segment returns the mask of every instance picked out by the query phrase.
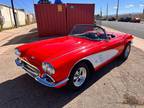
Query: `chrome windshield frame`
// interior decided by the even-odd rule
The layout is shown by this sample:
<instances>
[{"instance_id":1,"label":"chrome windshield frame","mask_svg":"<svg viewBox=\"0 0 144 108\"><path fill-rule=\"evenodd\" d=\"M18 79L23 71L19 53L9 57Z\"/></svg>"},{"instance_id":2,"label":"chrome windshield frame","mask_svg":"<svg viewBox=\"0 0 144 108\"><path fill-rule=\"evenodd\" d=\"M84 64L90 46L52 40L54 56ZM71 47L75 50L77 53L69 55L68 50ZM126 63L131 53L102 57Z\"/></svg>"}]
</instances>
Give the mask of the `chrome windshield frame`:
<instances>
[{"instance_id":1,"label":"chrome windshield frame","mask_svg":"<svg viewBox=\"0 0 144 108\"><path fill-rule=\"evenodd\" d=\"M105 39L102 40L108 40L109 38L107 35L106 30L100 26L99 26L95 24L76 24L73 28L69 34L69 36L73 36L79 35L81 34L76 34L74 35L73 32L76 28L78 26L90 26L101 29L103 32L105 36ZM80 33L83 34L85 33Z\"/></svg>"}]
</instances>

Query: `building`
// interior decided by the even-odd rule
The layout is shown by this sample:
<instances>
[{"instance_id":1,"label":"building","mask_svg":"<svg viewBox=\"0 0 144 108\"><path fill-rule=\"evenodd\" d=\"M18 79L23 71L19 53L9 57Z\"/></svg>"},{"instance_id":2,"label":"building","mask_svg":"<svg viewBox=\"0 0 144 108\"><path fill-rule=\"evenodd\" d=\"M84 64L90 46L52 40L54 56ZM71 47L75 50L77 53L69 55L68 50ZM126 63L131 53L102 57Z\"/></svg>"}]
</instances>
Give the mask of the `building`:
<instances>
[{"instance_id":1,"label":"building","mask_svg":"<svg viewBox=\"0 0 144 108\"><path fill-rule=\"evenodd\" d=\"M12 8L6 5L2 4L0 4L0 24L4 25L3 26L3 28L10 28L14 27L15 24L14 21L13 15ZM22 26L28 24L26 22L29 18L29 24L32 23L33 23L34 17L33 19L34 15L30 14L25 12L24 9L15 9L14 12L15 10L15 15L17 24L18 26Z\"/></svg>"},{"instance_id":2,"label":"building","mask_svg":"<svg viewBox=\"0 0 144 108\"><path fill-rule=\"evenodd\" d=\"M31 24L36 22L34 14L30 13L26 13L26 24Z\"/></svg>"}]
</instances>

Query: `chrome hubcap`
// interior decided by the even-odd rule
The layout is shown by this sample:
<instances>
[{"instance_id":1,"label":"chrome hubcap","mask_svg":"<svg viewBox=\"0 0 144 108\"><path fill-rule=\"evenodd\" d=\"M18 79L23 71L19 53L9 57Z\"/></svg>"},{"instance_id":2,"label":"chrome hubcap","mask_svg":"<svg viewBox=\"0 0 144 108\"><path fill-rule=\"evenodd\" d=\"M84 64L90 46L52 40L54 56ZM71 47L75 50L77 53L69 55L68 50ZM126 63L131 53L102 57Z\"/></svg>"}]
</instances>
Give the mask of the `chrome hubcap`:
<instances>
[{"instance_id":1,"label":"chrome hubcap","mask_svg":"<svg viewBox=\"0 0 144 108\"><path fill-rule=\"evenodd\" d=\"M87 72L86 68L82 67L80 67L76 72L74 75L73 82L76 87L80 87L85 81L86 80Z\"/></svg>"},{"instance_id":2,"label":"chrome hubcap","mask_svg":"<svg viewBox=\"0 0 144 108\"><path fill-rule=\"evenodd\" d=\"M125 57L128 57L130 50L130 46L127 46L126 50L125 51Z\"/></svg>"}]
</instances>

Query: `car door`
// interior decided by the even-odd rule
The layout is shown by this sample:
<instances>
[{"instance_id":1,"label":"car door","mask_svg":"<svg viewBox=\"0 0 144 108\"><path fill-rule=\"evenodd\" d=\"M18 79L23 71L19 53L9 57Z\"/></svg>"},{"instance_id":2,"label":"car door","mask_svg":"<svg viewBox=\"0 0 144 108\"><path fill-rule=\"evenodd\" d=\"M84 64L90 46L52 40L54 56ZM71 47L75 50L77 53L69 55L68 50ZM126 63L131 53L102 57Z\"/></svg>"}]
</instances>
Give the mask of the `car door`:
<instances>
[{"instance_id":1,"label":"car door","mask_svg":"<svg viewBox=\"0 0 144 108\"><path fill-rule=\"evenodd\" d=\"M104 50L117 50L118 54L117 52L117 55L121 54L124 48L124 40L122 36L115 35L113 34L108 34L112 36L108 36L111 38L107 40L103 40L106 41L103 43L105 43L103 47L104 48L106 49Z\"/></svg>"},{"instance_id":2,"label":"car door","mask_svg":"<svg viewBox=\"0 0 144 108\"><path fill-rule=\"evenodd\" d=\"M99 49L99 52L95 51L98 52L87 57L90 62L91 60L91 62L95 68L96 69L97 69L102 66L106 65L108 63L114 58L120 54L122 50L120 49L123 49L124 45L123 46L123 41L122 37L113 36L115 37L108 39L105 38L105 36L101 36L102 41L101 39L100 44L98 47L97 46L95 50Z\"/></svg>"},{"instance_id":3,"label":"car door","mask_svg":"<svg viewBox=\"0 0 144 108\"><path fill-rule=\"evenodd\" d=\"M102 45L100 47L101 51L98 53L96 53L95 56L94 54L92 58L93 58L95 62L93 62L95 67L96 68L100 66L102 66L109 62L110 61L117 56L121 54L123 50L121 49L124 49L124 45L122 37L113 36L115 37L113 38L108 39L110 40L104 39L101 41Z\"/></svg>"}]
</instances>

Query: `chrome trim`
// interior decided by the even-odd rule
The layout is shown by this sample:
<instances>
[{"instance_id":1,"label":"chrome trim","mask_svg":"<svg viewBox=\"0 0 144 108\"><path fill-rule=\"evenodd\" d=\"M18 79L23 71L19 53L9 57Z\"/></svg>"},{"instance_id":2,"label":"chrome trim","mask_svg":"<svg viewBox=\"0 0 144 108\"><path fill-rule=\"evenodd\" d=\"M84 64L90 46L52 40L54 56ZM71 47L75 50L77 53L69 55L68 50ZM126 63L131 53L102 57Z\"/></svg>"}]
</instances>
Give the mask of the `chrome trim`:
<instances>
[{"instance_id":1,"label":"chrome trim","mask_svg":"<svg viewBox=\"0 0 144 108\"><path fill-rule=\"evenodd\" d=\"M55 83L55 81L52 77L47 74L44 74L42 78L37 74L36 73L31 71L25 67L21 64L19 63L18 59L19 59L27 63L31 66L36 67L32 65L31 64L20 58L16 59L15 61L17 65L18 66L19 66L26 71L26 73L36 80L37 82L41 83L41 84L46 86L49 87L57 87L67 83L67 81L70 79L67 78L57 83ZM53 82L48 82L45 77L44 75L46 75L51 78Z\"/></svg>"},{"instance_id":2,"label":"chrome trim","mask_svg":"<svg viewBox=\"0 0 144 108\"><path fill-rule=\"evenodd\" d=\"M17 58L29 65L37 70L39 70L39 69L25 60L19 57Z\"/></svg>"},{"instance_id":3,"label":"chrome trim","mask_svg":"<svg viewBox=\"0 0 144 108\"><path fill-rule=\"evenodd\" d=\"M105 51L98 52L90 55L82 58L78 60L78 61L74 63L69 72L68 77L69 77L71 73L73 68L80 62L84 60L85 60L89 61L92 65L94 69L98 66L96 66L87 58L92 55L93 55L107 51L109 50L105 50ZM115 56L114 55L114 57L115 57Z\"/></svg>"},{"instance_id":4,"label":"chrome trim","mask_svg":"<svg viewBox=\"0 0 144 108\"><path fill-rule=\"evenodd\" d=\"M20 53L19 49L16 48L15 50L15 54L18 56L20 56L21 55L21 51Z\"/></svg>"},{"instance_id":5,"label":"chrome trim","mask_svg":"<svg viewBox=\"0 0 144 108\"><path fill-rule=\"evenodd\" d=\"M43 79L38 76L38 77L35 78L35 80L44 85L48 87L57 87L62 85L66 83L68 82L66 81L70 80L68 78L62 81L57 83L53 83L49 82L44 79Z\"/></svg>"},{"instance_id":6,"label":"chrome trim","mask_svg":"<svg viewBox=\"0 0 144 108\"><path fill-rule=\"evenodd\" d=\"M37 76L39 75L35 73L22 66L22 70L23 69L32 77Z\"/></svg>"},{"instance_id":7,"label":"chrome trim","mask_svg":"<svg viewBox=\"0 0 144 108\"><path fill-rule=\"evenodd\" d=\"M85 67L81 67L77 69L74 75L73 80L73 84L77 87L79 87L84 84L85 81L87 76L87 71Z\"/></svg>"},{"instance_id":8,"label":"chrome trim","mask_svg":"<svg viewBox=\"0 0 144 108\"><path fill-rule=\"evenodd\" d=\"M46 76L48 76L54 83L55 81L50 75L46 74L45 74L44 73L43 78Z\"/></svg>"}]
</instances>

